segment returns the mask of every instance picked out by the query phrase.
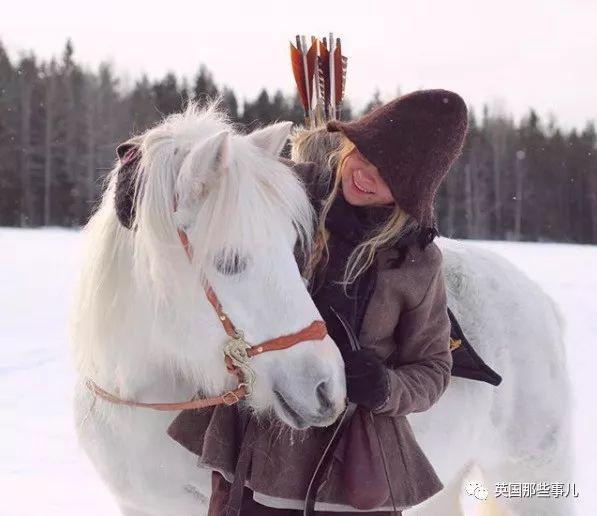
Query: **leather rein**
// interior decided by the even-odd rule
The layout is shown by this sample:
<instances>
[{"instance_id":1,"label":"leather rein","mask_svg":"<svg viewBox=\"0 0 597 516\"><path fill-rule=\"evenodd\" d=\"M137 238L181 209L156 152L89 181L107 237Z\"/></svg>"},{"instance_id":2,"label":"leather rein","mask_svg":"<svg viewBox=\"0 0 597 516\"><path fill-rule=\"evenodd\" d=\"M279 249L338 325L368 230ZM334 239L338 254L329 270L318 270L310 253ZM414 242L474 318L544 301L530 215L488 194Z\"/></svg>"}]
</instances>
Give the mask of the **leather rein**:
<instances>
[{"instance_id":1,"label":"leather rein","mask_svg":"<svg viewBox=\"0 0 597 516\"><path fill-rule=\"evenodd\" d=\"M305 341L324 339L327 334L327 329L324 321L316 320L298 332L273 338L257 345L250 345L244 338L243 332L237 329L224 311L218 298L211 286L208 284L204 287L206 296L217 315L223 327L230 339L224 347L224 359L228 372L237 376L239 380L238 387L216 397L198 398L194 397L190 400L182 402L159 403L147 403L124 399L103 389L91 379L86 379L86 385L93 394L115 404L161 411L175 411L197 409L220 405L232 405L251 394L252 385L255 379L255 374L249 363L250 358L266 352L286 349ZM179 229L178 235L190 262L193 256L192 248L185 232Z\"/></svg>"}]
</instances>

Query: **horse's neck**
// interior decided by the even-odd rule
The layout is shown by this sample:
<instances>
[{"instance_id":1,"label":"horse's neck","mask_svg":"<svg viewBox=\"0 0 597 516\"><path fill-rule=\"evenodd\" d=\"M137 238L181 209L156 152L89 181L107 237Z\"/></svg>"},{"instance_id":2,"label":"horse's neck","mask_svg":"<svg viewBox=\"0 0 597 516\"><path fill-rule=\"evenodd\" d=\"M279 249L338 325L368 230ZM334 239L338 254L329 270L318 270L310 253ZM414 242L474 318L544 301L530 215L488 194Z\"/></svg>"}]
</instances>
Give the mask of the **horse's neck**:
<instances>
[{"instance_id":1,"label":"horse's neck","mask_svg":"<svg viewBox=\"0 0 597 516\"><path fill-rule=\"evenodd\" d=\"M124 397L133 397L138 401L183 401L176 396L194 394L198 389L210 393L221 392L230 386L231 378L226 371L221 349L226 336L211 306L202 294L198 299L198 308L191 320L174 322L172 314L153 314L146 305L132 311L121 322L120 327L115 327L102 355L101 365L94 375L105 389L114 389Z\"/></svg>"},{"instance_id":2,"label":"horse's neck","mask_svg":"<svg viewBox=\"0 0 597 516\"><path fill-rule=\"evenodd\" d=\"M222 355L222 346L226 339L226 335L203 290L185 269L186 257L183 252L169 257L170 275L166 279L167 293L173 297L158 306L151 292L141 290L149 283L135 279L134 271L133 248L128 234L122 235L112 206L107 202L93 218L88 229L92 242L81 285L75 320L76 361L82 375L89 377L105 389L125 397L136 397L152 391L156 385L203 389L207 392L223 392L223 387L230 385L230 375L226 371Z\"/></svg>"}]
</instances>

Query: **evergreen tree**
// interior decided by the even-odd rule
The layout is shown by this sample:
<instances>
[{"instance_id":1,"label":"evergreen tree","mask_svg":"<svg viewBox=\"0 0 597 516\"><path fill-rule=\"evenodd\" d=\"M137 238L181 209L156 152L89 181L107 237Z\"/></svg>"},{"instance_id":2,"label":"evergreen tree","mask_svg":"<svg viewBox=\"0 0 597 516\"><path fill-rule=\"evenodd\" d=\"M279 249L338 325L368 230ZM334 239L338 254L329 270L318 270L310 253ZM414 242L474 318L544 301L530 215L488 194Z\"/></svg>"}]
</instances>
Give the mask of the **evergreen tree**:
<instances>
[{"instance_id":1,"label":"evergreen tree","mask_svg":"<svg viewBox=\"0 0 597 516\"><path fill-rule=\"evenodd\" d=\"M200 105L204 104L209 100L215 98L219 92L212 75L206 67L205 65L201 65L199 71L195 78L191 98Z\"/></svg>"},{"instance_id":2,"label":"evergreen tree","mask_svg":"<svg viewBox=\"0 0 597 516\"><path fill-rule=\"evenodd\" d=\"M379 89L376 89L374 93L373 97L367 104L363 110L362 114L365 114L382 105L383 105L383 103Z\"/></svg>"},{"instance_id":3,"label":"evergreen tree","mask_svg":"<svg viewBox=\"0 0 597 516\"><path fill-rule=\"evenodd\" d=\"M135 84L129 98L129 109L132 133L141 133L155 123L159 118L159 113L156 107L156 101L155 92L147 76L143 75Z\"/></svg>"},{"instance_id":4,"label":"evergreen tree","mask_svg":"<svg viewBox=\"0 0 597 516\"><path fill-rule=\"evenodd\" d=\"M179 111L184 108L184 101L186 94L179 88L176 76L172 73L168 73L161 81L156 81L152 87L154 96L156 109L163 117Z\"/></svg>"},{"instance_id":5,"label":"evergreen tree","mask_svg":"<svg viewBox=\"0 0 597 516\"><path fill-rule=\"evenodd\" d=\"M267 91L263 89L254 102L245 102L243 115L241 121L251 129L256 127L257 125L269 123L275 120L274 110Z\"/></svg>"},{"instance_id":6,"label":"evergreen tree","mask_svg":"<svg viewBox=\"0 0 597 516\"><path fill-rule=\"evenodd\" d=\"M33 122L36 102L35 93L38 86L38 70L36 61L33 55L21 57L16 70L17 79L18 97L16 109L18 113L18 134L16 138L18 153L18 160L17 169L20 180L20 226L32 226L39 222L36 219L37 190L35 181L36 169L36 159L35 134L36 126Z\"/></svg>"},{"instance_id":7,"label":"evergreen tree","mask_svg":"<svg viewBox=\"0 0 597 516\"><path fill-rule=\"evenodd\" d=\"M304 109L299 95L296 92L290 100L288 104L287 119L297 124L303 124L305 116Z\"/></svg>"},{"instance_id":8,"label":"evergreen tree","mask_svg":"<svg viewBox=\"0 0 597 516\"><path fill-rule=\"evenodd\" d=\"M237 122L239 121L238 102L235 95L234 91L229 88L225 87L222 93L222 105L225 110L228 114L232 121Z\"/></svg>"},{"instance_id":9,"label":"evergreen tree","mask_svg":"<svg viewBox=\"0 0 597 516\"><path fill-rule=\"evenodd\" d=\"M16 109L17 103L17 79L16 72L0 40L0 224L13 226L19 224L21 211L20 207L21 189L18 173L18 160L17 147L18 122Z\"/></svg>"}]
</instances>

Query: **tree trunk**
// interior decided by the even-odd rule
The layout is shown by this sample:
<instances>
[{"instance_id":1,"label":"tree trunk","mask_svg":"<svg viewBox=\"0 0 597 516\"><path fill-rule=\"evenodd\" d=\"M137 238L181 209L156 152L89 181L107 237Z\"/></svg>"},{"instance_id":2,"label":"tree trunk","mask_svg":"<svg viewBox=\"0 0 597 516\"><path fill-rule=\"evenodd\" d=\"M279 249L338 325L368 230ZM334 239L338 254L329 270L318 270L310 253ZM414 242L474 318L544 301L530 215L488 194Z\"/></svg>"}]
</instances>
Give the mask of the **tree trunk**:
<instances>
[{"instance_id":1,"label":"tree trunk","mask_svg":"<svg viewBox=\"0 0 597 516\"><path fill-rule=\"evenodd\" d=\"M467 238L473 238L474 234L474 227L473 198L472 200L473 195L472 186L471 167L471 163L466 163L464 167L465 175L465 206L466 228Z\"/></svg>"},{"instance_id":2,"label":"tree trunk","mask_svg":"<svg viewBox=\"0 0 597 516\"><path fill-rule=\"evenodd\" d=\"M505 133L503 129L501 120L495 122L501 124L496 126L491 139L493 159L492 162L493 189L493 194L494 201L493 206L495 221L495 228L494 235L500 238L503 233L502 208L501 206L502 194L501 181L502 171L503 155L505 148Z\"/></svg>"},{"instance_id":3,"label":"tree trunk","mask_svg":"<svg viewBox=\"0 0 597 516\"><path fill-rule=\"evenodd\" d=\"M34 223L34 212L30 165L31 161L31 106L33 90L33 84L25 77L21 76L20 87L21 113L20 142L20 169L22 192L21 227L30 226Z\"/></svg>"},{"instance_id":4,"label":"tree trunk","mask_svg":"<svg viewBox=\"0 0 597 516\"><path fill-rule=\"evenodd\" d=\"M597 244L597 172L591 175L589 183L590 192L589 195L589 203L591 230L591 244Z\"/></svg>"},{"instance_id":5,"label":"tree trunk","mask_svg":"<svg viewBox=\"0 0 597 516\"><path fill-rule=\"evenodd\" d=\"M87 209L88 211L95 198L95 182L96 160L96 142L97 138L96 129L96 108L95 89L91 83L88 83L88 100L86 104L87 112L87 148L86 193Z\"/></svg>"},{"instance_id":6,"label":"tree trunk","mask_svg":"<svg viewBox=\"0 0 597 516\"><path fill-rule=\"evenodd\" d=\"M453 238L456 236L455 219L455 208L458 201L456 178L456 174L448 175L446 189L446 201L447 205L446 216L447 233L448 237Z\"/></svg>"},{"instance_id":7,"label":"tree trunk","mask_svg":"<svg viewBox=\"0 0 597 516\"><path fill-rule=\"evenodd\" d=\"M515 211L514 230L515 240L521 240L523 207L524 175L525 166L522 162L522 159L517 156L515 159L516 200Z\"/></svg>"},{"instance_id":8,"label":"tree trunk","mask_svg":"<svg viewBox=\"0 0 597 516\"><path fill-rule=\"evenodd\" d=\"M71 185L71 190L72 196L69 209L65 210L67 215L68 224L71 225L78 222L79 218L81 195L80 175L76 172L77 132L77 115L75 105L73 78L73 73L70 69L66 78L66 118L65 161L65 170L67 178Z\"/></svg>"},{"instance_id":9,"label":"tree trunk","mask_svg":"<svg viewBox=\"0 0 597 516\"><path fill-rule=\"evenodd\" d=\"M54 122L55 78L54 72L52 71L47 84L45 104L46 104L45 123L44 167L44 210L43 225L48 226L51 220L51 188L52 166L52 150L54 134Z\"/></svg>"}]
</instances>

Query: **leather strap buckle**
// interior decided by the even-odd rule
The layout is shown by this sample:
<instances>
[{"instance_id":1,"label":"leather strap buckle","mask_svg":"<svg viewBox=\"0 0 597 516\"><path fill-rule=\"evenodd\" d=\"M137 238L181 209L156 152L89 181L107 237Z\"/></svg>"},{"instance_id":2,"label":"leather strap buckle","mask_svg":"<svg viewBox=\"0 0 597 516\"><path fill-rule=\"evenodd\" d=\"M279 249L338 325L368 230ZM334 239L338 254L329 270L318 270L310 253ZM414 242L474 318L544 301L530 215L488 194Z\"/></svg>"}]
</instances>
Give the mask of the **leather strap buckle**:
<instances>
[{"instance_id":1,"label":"leather strap buckle","mask_svg":"<svg viewBox=\"0 0 597 516\"><path fill-rule=\"evenodd\" d=\"M222 395L222 399L225 405L230 406L235 404L240 401L240 397L233 391L229 391ZM233 399L226 398L230 396Z\"/></svg>"}]
</instances>

